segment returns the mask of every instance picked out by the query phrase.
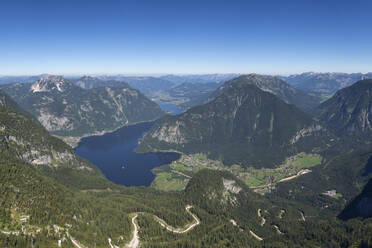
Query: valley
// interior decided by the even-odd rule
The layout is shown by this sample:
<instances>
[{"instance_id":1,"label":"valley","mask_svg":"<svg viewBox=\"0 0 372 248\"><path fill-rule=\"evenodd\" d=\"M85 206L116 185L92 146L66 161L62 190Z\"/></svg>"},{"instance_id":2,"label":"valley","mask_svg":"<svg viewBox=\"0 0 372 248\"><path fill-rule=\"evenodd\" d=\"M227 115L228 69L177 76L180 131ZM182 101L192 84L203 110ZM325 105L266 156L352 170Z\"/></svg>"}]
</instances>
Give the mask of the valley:
<instances>
[{"instance_id":1,"label":"valley","mask_svg":"<svg viewBox=\"0 0 372 248\"><path fill-rule=\"evenodd\" d=\"M129 1L103 0L0 0L0 248L372 248L372 94L371 49L372 1L323 0L319 1L269 0L265 1L153 0Z\"/></svg>"},{"instance_id":2,"label":"valley","mask_svg":"<svg viewBox=\"0 0 372 248\"><path fill-rule=\"evenodd\" d=\"M285 160L285 161L274 169L268 168L257 169L253 167L244 167L240 165L236 165L226 166L220 161L208 159L205 155L199 154L187 155L183 154L180 159L172 162L171 164L158 167L152 170L156 175L155 179L152 183L152 187L162 190L182 190L186 187L187 183L192 176L200 170L206 168L214 170L223 170L231 173L247 184L253 190L262 194L274 188L276 184L289 181L307 173L311 172L310 168L314 166L319 166L322 160L321 156L317 154L310 154L300 153Z\"/></svg>"},{"instance_id":3,"label":"valley","mask_svg":"<svg viewBox=\"0 0 372 248\"><path fill-rule=\"evenodd\" d=\"M0 146L2 170L0 203L4 210L0 215L0 244L37 245L41 247L173 247L177 246L208 247L242 246L248 244L258 247L285 247L299 243L303 246L312 246L326 243L330 245L334 243L334 236L352 243L369 242L364 234L372 229L369 219L344 222L336 217L341 213L342 218L368 213L355 211L356 207L369 205L368 186L361 196L348 206L368 180L370 154L367 135L351 143L346 143L350 136L356 133L355 129L362 126L361 131L366 132L365 125L354 124L350 118L348 124L353 127L345 137L338 135L336 130L324 118L319 122L293 105L288 104L275 95L261 89L249 80L262 80L256 74L227 82L224 89L218 89L214 100L186 111L167 105L171 115L167 115L156 122L143 122L122 127L113 132L82 138L74 150L62 141L52 136L34 119L29 119L22 109L5 94L1 97L0 132L4 138ZM209 121L210 127L200 123L205 120ZM348 233L349 227L354 229L352 236ZM251 95L250 99L244 98L244 94ZM330 238L324 239L325 233Z\"/></svg>"}]
</instances>

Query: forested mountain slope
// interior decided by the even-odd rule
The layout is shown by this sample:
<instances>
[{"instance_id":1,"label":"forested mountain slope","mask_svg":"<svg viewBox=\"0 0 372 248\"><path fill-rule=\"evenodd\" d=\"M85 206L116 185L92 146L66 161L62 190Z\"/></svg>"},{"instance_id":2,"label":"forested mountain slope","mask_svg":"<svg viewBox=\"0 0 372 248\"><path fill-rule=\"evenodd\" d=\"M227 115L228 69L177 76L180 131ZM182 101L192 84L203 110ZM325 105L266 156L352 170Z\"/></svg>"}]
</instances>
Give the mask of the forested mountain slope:
<instances>
[{"instance_id":1,"label":"forested mountain slope","mask_svg":"<svg viewBox=\"0 0 372 248\"><path fill-rule=\"evenodd\" d=\"M228 164L237 163L246 166L251 165L255 167L272 167L277 163L282 162L288 155L323 146L327 139L328 131L316 122L309 116L293 105L289 105L272 94L261 90L256 85L252 84L250 76L244 76L230 81L220 88L215 99L204 105L195 107L178 116L167 116L163 118L146 134L139 147L139 151L143 152L165 150L176 150L186 153L206 153L209 157L221 160Z\"/></svg>"},{"instance_id":2,"label":"forested mountain slope","mask_svg":"<svg viewBox=\"0 0 372 248\"><path fill-rule=\"evenodd\" d=\"M320 105L315 111L316 116L332 130L340 136L352 136L359 139L372 139L372 79L360 81L346 88L340 90L331 98Z\"/></svg>"}]
</instances>

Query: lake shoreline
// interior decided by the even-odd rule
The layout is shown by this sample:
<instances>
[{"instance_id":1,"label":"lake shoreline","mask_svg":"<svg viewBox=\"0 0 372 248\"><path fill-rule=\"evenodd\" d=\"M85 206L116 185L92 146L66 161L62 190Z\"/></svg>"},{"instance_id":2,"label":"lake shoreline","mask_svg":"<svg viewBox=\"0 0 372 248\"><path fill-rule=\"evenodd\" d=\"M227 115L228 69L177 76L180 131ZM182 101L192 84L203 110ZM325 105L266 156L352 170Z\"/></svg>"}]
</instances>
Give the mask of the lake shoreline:
<instances>
[{"instance_id":1,"label":"lake shoreline","mask_svg":"<svg viewBox=\"0 0 372 248\"><path fill-rule=\"evenodd\" d=\"M142 154L135 151L138 146L138 141L142 138L144 133L148 131L154 125L155 121L150 122L143 122L132 125L125 126L113 132L108 132L102 135L89 136L82 138L74 150L78 156L86 159L98 167L108 180L120 185L129 186L150 186L156 176L152 171L152 169L168 164L180 158L181 154L172 152L155 152Z\"/></svg>"}]
</instances>

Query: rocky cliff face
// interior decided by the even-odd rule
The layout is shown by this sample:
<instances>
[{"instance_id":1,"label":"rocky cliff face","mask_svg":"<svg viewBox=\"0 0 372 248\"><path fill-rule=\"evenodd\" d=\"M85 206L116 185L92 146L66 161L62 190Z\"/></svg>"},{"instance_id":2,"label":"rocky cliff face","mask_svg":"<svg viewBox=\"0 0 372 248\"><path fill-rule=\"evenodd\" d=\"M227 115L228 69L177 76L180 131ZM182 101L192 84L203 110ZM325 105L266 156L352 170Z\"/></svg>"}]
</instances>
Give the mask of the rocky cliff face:
<instances>
[{"instance_id":1,"label":"rocky cliff face","mask_svg":"<svg viewBox=\"0 0 372 248\"><path fill-rule=\"evenodd\" d=\"M83 186L84 187L106 187L110 184L98 169L85 160L77 156L72 149L72 148L57 138L51 135L38 123L30 119L20 111L16 110L12 105L3 104L3 100L0 109L0 163L14 163L24 165L31 165L41 173L52 177L56 180L68 186L75 187ZM10 98L4 94L6 98Z\"/></svg>"},{"instance_id":2,"label":"rocky cliff face","mask_svg":"<svg viewBox=\"0 0 372 248\"><path fill-rule=\"evenodd\" d=\"M58 139L51 136L40 126L27 118L19 112L6 106L0 106L0 137L1 141L0 146L0 152L3 160L9 156L8 160L14 160L19 159L25 162L36 165L45 165L55 167L62 165L64 166L81 167L82 169L93 170L75 155L71 148Z\"/></svg>"},{"instance_id":3,"label":"rocky cliff face","mask_svg":"<svg viewBox=\"0 0 372 248\"><path fill-rule=\"evenodd\" d=\"M77 86L62 77L49 75L41 78L33 84L14 84L3 86L3 89L25 109L34 115L43 126L49 131L57 135L64 136L81 136L94 133L113 130L128 124L145 121L150 121L158 118L163 115L163 111L153 102L148 99L138 91L131 88L125 84L114 87L100 87L87 90Z\"/></svg>"},{"instance_id":4,"label":"rocky cliff face","mask_svg":"<svg viewBox=\"0 0 372 248\"><path fill-rule=\"evenodd\" d=\"M32 83L30 91L34 93L39 92L49 92L56 91L63 92L69 89L71 86L69 82L61 76L47 75L49 76L44 76L42 77L33 84Z\"/></svg>"},{"instance_id":5,"label":"rocky cliff face","mask_svg":"<svg viewBox=\"0 0 372 248\"><path fill-rule=\"evenodd\" d=\"M194 153L203 152L214 158L223 160L227 163L236 163L247 165L272 167L293 151L305 148L293 148L293 145L304 144L303 140L316 137L325 130L314 122L310 117L293 105L289 105L270 93L263 91L251 83L249 78L241 77L230 82L223 87L219 89L219 94L215 99L204 105L195 107L178 116L168 116L160 120L144 138L139 147L139 151L151 151L172 149L188 153ZM308 145L313 146L312 142L308 140Z\"/></svg>"},{"instance_id":6,"label":"rocky cliff face","mask_svg":"<svg viewBox=\"0 0 372 248\"><path fill-rule=\"evenodd\" d=\"M360 135L365 137L363 138L370 138L372 135L372 80L362 80L349 87L348 87L337 92L333 97L322 104L317 108L316 113L319 119L325 123L335 132L340 136L351 135Z\"/></svg>"}]
</instances>

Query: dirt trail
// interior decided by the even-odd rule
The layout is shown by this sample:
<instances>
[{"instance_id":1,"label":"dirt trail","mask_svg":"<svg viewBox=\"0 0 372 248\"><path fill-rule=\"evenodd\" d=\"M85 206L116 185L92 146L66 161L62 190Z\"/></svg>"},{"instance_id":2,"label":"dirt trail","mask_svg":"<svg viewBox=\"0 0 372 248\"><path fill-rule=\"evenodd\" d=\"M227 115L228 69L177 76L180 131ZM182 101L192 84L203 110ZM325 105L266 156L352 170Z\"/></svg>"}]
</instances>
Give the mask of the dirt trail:
<instances>
[{"instance_id":1,"label":"dirt trail","mask_svg":"<svg viewBox=\"0 0 372 248\"><path fill-rule=\"evenodd\" d=\"M273 183L269 183L264 185L256 186L250 186L249 188L255 191L256 193L259 189L260 190L267 188L270 188L274 186L279 183L283 182L287 182L297 178L308 173L312 172L312 171L308 169L303 169L305 170L300 170L296 175L290 176L282 179L277 182Z\"/></svg>"},{"instance_id":2,"label":"dirt trail","mask_svg":"<svg viewBox=\"0 0 372 248\"><path fill-rule=\"evenodd\" d=\"M298 220L302 221L306 221L304 214L301 210L300 212L301 216L302 217Z\"/></svg>"},{"instance_id":3,"label":"dirt trail","mask_svg":"<svg viewBox=\"0 0 372 248\"><path fill-rule=\"evenodd\" d=\"M189 179L193 178L192 177L181 172L175 170L171 170L171 172L185 177Z\"/></svg>"},{"instance_id":4,"label":"dirt trail","mask_svg":"<svg viewBox=\"0 0 372 248\"><path fill-rule=\"evenodd\" d=\"M190 224L188 224L183 228L175 228L169 225L163 220L157 216L153 215L155 219L158 223L169 231L173 232L174 233L182 234L190 231L198 225L200 224L200 221L197 216L190 211L190 209L194 206L188 205L184 209L194 218L194 222ZM139 248L140 244L138 232L138 227L136 221L137 216L138 218L138 213L136 213L132 218L132 223L134 227L133 233L133 237L131 241L124 246L127 248ZM81 244L70 235L67 233L68 238L70 239L73 245L77 248L87 248L87 247ZM110 248L119 248L119 247L113 244L111 238L108 238L108 241Z\"/></svg>"},{"instance_id":5,"label":"dirt trail","mask_svg":"<svg viewBox=\"0 0 372 248\"><path fill-rule=\"evenodd\" d=\"M251 230L249 231L251 235L259 241L263 241L263 238L260 237L252 231Z\"/></svg>"},{"instance_id":6,"label":"dirt trail","mask_svg":"<svg viewBox=\"0 0 372 248\"><path fill-rule=\"evenodd\" d=\"M283 234L280 230L278 226L277 225L273 225L273 226L278 234Z\"/></svg>"},{"instance_id":7,"label":"dirt trail","mask_svg":"<svg viewBox=\"0 0 372 248\"><path fill-rule=\"evenodd\" d=\"M283 209L281 209L279 215L277 216L281 219L282 219L284 214L285 214L285 210Z\"/></svg>"},{"instance_id":8,"label":"dirt trail","mask_svg":"<svg viewBox=\"0 0 372 248\"><path fill-rule=\"evenodd\" d=\"M189 205L185 208L188 213L194 218L195 222L191 224L186 225L184 228L176 228L169 225L163 220L157 216L154 215L155 218L158 223L169 231L180 234L185 233L191 230L201 223L197 216L192 213L191 214L190 208L192 208L193 207Z\"/></svg>"},{"instance_id":9,"label":"dirt trail","mask_svg":"<svg viewBox=\"0 0 372 248\"><path fill-rule=\"evenodd\" d=\"M261 221L260 225L263 226L265 224L266 220L262 215L261 211L262 213L261 209L258 209L257 213L258 217L262 218L261 219Z\"/></svg>"},{"instance_id":10,"label":"dirt trail","mask_svg":"<svg viewBox=\"0 0 372 248\"><path fill-rule=\"evenodd\" d=\"M279 182L284 182L292 180L302 175L312 172L312 171L308 169L303 169L305 170L300 170L296 175L285 178L280 180Z\"/></svg>"},{"instance_id":11,"label":"dirt trail","mask_svg":"<svg viewBox=\"0 0 372 248\"><path fill-rule=\"evenodd\" d=\"M139 243L138 228L136 223L135 220L138 216L138 214L134 214L136 215L132 218L132 223L134 227L133 236L132 240L127 244L126 245L125 247L128 248L137 248L139 247Z\"/></svg>"},{"instance_id":12,"label":"dirt trail","mask_svg":"<svg viewBox=\"0 0 372 248\"><path fill-rule=\"evenodd\" d=\"M169 225L162 219L155 215L153 215L155 219L158 223L169 231L180 234L190 231L198 225L200 224L200 221L197 216L190 211L192 207L191 205L187 205L185 208L188 213L194 218L194 222L191 224L186 225L184 228L175 228ZM138 216L137 212L134 217L132 219L132 223L134 227L132 240L124 247L129 248L138 248L140 243L139 238L138 231L138 227L135 221ZM110 244L111 248L115 248L115 246L112 246L110 242Z\"/></svg>"},{"instance_id":13,"label":"dirt trail","mask_svg":"<svg viewBox=\"0 0 372 248\"><path fill-rule=\"evenodd\" d=\"M81 244L77 241L70 235L69 234L68 232L67 235L70 239L73 244L76 248L87 248L87 247Z\"/></svg>"},{"instance_id":14,"label":"dirt trail","mask_svg":"<svg viewBox=\"0 0 372 248\"><path fill-rule=\"evenodd\" d=\"M108 238L108 243L109 241L110 248L120 248L117 246L112 244L112 242L111 238Z\"/></svg>"}]
</instances>

